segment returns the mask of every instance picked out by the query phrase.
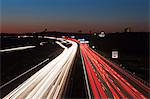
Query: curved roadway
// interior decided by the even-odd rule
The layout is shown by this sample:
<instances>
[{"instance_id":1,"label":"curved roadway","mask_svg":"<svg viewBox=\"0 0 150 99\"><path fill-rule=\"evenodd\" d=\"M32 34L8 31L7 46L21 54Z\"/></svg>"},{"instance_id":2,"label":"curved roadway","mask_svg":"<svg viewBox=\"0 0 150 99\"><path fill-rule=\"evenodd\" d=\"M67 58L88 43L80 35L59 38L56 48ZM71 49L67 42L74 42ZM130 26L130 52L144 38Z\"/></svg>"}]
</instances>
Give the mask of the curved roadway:
<instances>
[{"instance_id":1,"label":"curved roadway","mask_svg":"<svg viewBox=\"0 0 150 99\"><path fill-rule=\"evenodd\" d=\"M64 48L64 50L59 56L54 59L40 70L37 72L32 76L24 82L11 92L3 98L5 99L9 99L7 98L14 99L18 98L33 99L41 99L45 98L49 99L53 98L57 98L61 97L68 74L70 68L74 60L77 50L77 43L76 43L72 41L68 40L66 41L72 44L72 46L68 48L63 45L59 42L56 43L60 45L60 46Z\"/></svg>"}]
</instances>

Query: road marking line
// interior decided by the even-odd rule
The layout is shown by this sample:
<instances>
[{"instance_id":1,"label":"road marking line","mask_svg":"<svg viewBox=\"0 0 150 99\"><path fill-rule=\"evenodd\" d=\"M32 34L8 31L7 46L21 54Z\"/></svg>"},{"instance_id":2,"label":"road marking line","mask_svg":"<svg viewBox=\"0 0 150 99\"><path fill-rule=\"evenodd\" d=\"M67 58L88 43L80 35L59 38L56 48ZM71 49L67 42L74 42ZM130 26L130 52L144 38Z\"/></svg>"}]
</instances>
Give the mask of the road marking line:
<instances>
[{"instance_id":1,"label":"road marking line","mask_svg":"<svg viewBox=\"0 0 150 99\"><path fill-rule=\"evenodd\" d=\"M91 99L91 96L89 87L88 80L86 72L85 66L82 54L82 53L80 48L80 53L82 62L83 66L82 64L83 68L85 77L87 89L88 93L89 99Z\"/></svg>"},{"instance_id":2,"label":"road marking line","mask_svg":"<svg viewBox=\"0 0 150 99\"><path fill-rule=\"evenodd\" d=\"M49 58L47 58L47 59L41 62L35 66L26 71L13 79L4 84L0 86L0 89L11 83L22 76L34 69L41 65L42 64L49 60Z\"/></svg>"}]
</instances>

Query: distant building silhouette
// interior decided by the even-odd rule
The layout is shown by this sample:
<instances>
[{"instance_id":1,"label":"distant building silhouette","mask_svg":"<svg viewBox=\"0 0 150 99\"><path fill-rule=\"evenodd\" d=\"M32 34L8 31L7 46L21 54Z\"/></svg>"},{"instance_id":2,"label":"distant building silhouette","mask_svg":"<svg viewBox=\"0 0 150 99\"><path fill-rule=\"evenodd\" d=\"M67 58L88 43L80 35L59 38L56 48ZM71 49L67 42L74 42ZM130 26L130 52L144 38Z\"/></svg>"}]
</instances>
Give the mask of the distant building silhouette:
<instances>
[{"instance_id":1,"label":"distant building silhouette","mask_svg":"<svg viewBox=\"0 0 150 99\"><path fill-rule=\"evenodd\" d=\"M47 28L45 28L43 32L47 32Z\"/></svg>"},{"instance_id":2,"label":"distant building silhouette","mask_svg":"<svg viewBox=\"0 0 150 99\"><path fill-rule=\"evenodd\" d=\"M82 33L82 30L78 30L78 33Z\"/></svg>"},{"instance_id":3,"label":"distant building silhouette","mask_svg":"<svg viewBox=\"0 0 150 99\"><path fill-rule=\"evenodd\" d=\"M124 32L131 32L131 28L129 27L128 27L124 29Z\"/></svg>"}]
</instances>

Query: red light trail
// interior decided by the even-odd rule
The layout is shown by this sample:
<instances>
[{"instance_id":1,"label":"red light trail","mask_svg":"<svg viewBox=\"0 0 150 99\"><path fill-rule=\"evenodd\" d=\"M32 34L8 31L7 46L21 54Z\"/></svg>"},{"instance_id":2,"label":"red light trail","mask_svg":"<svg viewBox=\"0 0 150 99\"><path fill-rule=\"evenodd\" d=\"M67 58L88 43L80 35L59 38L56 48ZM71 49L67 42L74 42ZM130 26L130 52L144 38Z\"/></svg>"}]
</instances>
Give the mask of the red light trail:
<instances>
[{"instance_id":1,"label":"red light trail","mask_svg":"<svg viewBox=\"0 0 150 99\"><path fill-rule=\"evenodd\" d=\"M149 91L150 91L149 87L148 87L135 78L130 74L121 68L105 58L97 53L88 46L87 44L81 43L80 45L81 53L83 57L84 62L86 69L87 75L91 90L93 94L94 98L117 98L115 99L122 98L139 98L144 99L148 98ZM122 76L125 75L126 75L126 77ZM135 87L136 86L138 87Z\"/></svg>"}]
</instances>

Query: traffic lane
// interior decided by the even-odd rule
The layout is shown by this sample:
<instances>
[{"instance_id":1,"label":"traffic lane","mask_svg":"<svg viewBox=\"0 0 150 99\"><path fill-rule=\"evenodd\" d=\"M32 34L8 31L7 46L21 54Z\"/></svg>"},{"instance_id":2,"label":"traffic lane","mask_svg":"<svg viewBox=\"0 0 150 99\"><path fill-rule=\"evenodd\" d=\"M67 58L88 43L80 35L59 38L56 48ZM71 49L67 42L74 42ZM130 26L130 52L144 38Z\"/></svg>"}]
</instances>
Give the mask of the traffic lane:
<instances>
[{"instance_id":1,"label":"traffic lane","mask_svg":"<svg viewBox=\"0 0 150 99\"><path fill-rule=\"evenodd\" d=\"M69 76L67 80L67 82L65 86L65 89L62 95L64 96L61 98L87 98L88 96L87 91L86 84L84 76L84 72L82 66L83 65L82 62L81 57L82 59L81 55L79 47L78 46L77 53L73 66L72 65L70 72L69 70L69 75L67 76Z\"/></svg>"},{"instance_id":2,"label":"traffic lane","mask_svg":"<svg viewBox=\"0 0 150 99\"><path fill-rule=\"evenodd\" d=\"M101 83L102 86L98 88L103 88L104 91L105 91L105 94L107 94L107 97L109 97L109 98L113 98L113 96L112 93L114 93L114 90L111 88L110 84L107 83L106 79L104 77L103 75L100 76L96 69L93 68L95 68L95 66L94 66L95 64L93 65L93 63L92 62L90 64L93 65L92 67L92 69L94 69L95 75L97 76L99 82ZM90 61L90 57L89 57L88 53L85 54L89 57L89 61ZM116 98L119 97L115 94L116 95ZM85 51L86 52L86 50ZM110 90L111 89L111 91ZM105 80L105 81L104 81ZM113 90L113 91L112 90ZM111 92L112 91L112 92Z\"/></svg>"},{"instance_id":3,"label":"traffic lane","mask_svg":"<svg viewBox=\"0 0 150 99\"><path fill-rule=\"evenodd\" d=\"M116 72L112 69L109 67L111 66L109 66L99 58L100 57L94 56L97 57L98 61L102 64L104 65L102 66L106 66L107 69L106 70L110 69L108 70L113 72L110 72L112 76L114 76L117 80L118 78L118 80L123 87L127 90L131 92L130 93L133 97L137 97L146 98L145 96L136 89L129 83L123 78L121 77L123 76L121 76ZM116 75L116 76L115 77L115 75ZM124 83L125 83L125 84L124 85ZM136 93L136 94L135 95L135 93Z\"/></svg>"},{"instance_id":4,"label":"traffic lane","mask_svg":"<svg viewBox=\"0 0 150 99\"><path fill-rule=\"evenodd\" d=\"M100 73L104 80L105 79L105 82L107 82L107 84L109 86L109 88L111 88L112 90L111 92L114 92L114 90L111 87L113 87L113 86L110 86L108 82L110 82L110 79L108 78L108 75L111 75L109 74L110 73L105 71L104 66L98 62L97 59L94 59L96 57L94 56L91 58L93 60L93 63L94 63L98 71ZM89 56L92 56L93 53L89 53ZM122 93L118 90L120 95ZM123 94L122 97L125 97ZM118 88L118 86L115 87ZM116 94L115 92L114 94ZM116 95L116 97L118 96ZM107 78L107 79L106 78ZM108 80L109 80L109 81Z\"/></svg>"},{"instance_id":5,"label":"traffic lane","mask_svg":"<svg viewBox=\"0 0 150 99\"><path fill-rule=\"evenodd\" d=\"M136 93L135 96L137 95L137 97L145 98L141 92L140 92L136 89L127 81L125 81L127 80L121 77L123 76L120 76L117 72L113 71L114 72L114 76L115 75L119 78L120 78L122 82L125 82L121 84L125 84L124 83L130 88L128 89L132 89L130 90L134 92L132 93ZM112 70L114 69L111 69L107 64L106 64L108 68L109 68ZM133 94L133 95L134 95L135 94Z\"/></svg>"},{"instance_id":6,"label":"traffic lane","mask_svg":"<svg viewBox=\"0 0 150 99\"><path fill-rule=\"evenodd\" d=\"M108 92L112 94L113 95L108 97L116 98L120 98L113 88L111 87L113 87L111 83L110 82L109 80L108 82L107 74L102 68L100 69L97 67L98 65L92 58L94 57L90 57L91 55L87 55L89 56L90 59L92 59L91 61L95 68L95 70L96 72L94 73L99 74L100 77L102 78L106 85L105 88L108 88L106 89L110 91ZM88 54L88 53L87 52L87 54Z\"/></svg>"},{"instance_id":7,"label":"traffic lane","mask_svg":"<svg viewBox=\"0 0 150 99\"><path fill-rule=\"evenodd\" d=\"M106 72L104 68L101 64L100 65L96 59L95 60L93 56L92 58L90 58L94 65L96 69L97 73L97 74L101 75L102 79L101 80L102 82L104 78L105 82L106 83L107 83L105 87L106 88L107 88L108 91L109 89L109 88L112 90L107 92L111 93L112 92L116 98L118 97L119 99L118 95L123 98L127 97L125 95L128 93L126 92L122 93L121 91L125 91L123 90L120 91L121 87L120 89L120 86L117 85L119 84L115 85L117 84L112 81L112 77L113 78L107 70ZM131 96L127 95L128 98ZM111 78L111 79L109 78L110 76ZM90 55L91 57L91 54Z\"/></svg>"},{"instance_id":8,"label":"traffic lane","mask_svg":"<svg viewBox=\"0 0 150 99\"><path fill-rule=\"evenodd\" d=\"M140 96L143 97L139 92L136 91L138 90L136 90L132 87L133 90L138 93L139 93ZM129 83L127 83L130 87L131 87ZM85 45L85 47L89 47L87 46ZM134 95L133 93L132 95ZM119 76L119 75L118 74L118 76ZM115 77L116 77L116 76L115 75ZM123 78L123 80L124 80L124 79Z\"/></svg>"},{"instance_id":9,"label":"traffic lane","mask_svg":"<svg viewBox=\"0 0 150 99\"><path fill-rule=\"evenodd\" d=\"M67 67L65 66L67 65L65 65L69 61L69 65L71 64L74 56L75 56L77 48L77 44L76 47L75 51L74 48L70 47L68 51L68 48L64 48L66 49L57 57L45 66L39 71L29 78L29 79L19 86L5 97L6 98L12 97L13 98L37 98L35 99L41 98L46 95L44 94L51 89L52 84L55 82L59 75L62 70L63 66ZM60 91L62 86L61 85L63 84L58 85L61 86L55 91L58 92ZM56 95L56 98L58 94L56 94L58 93L54 94L54 98ZM63 81L59 79L58 81ZM65 73L66 74L64 78L65 78L67 74ZM65 71L68 69L64 69ZM64 83L64 79L63 82L61 83Z\"/></svg>"},{"instance_id":10,"label":"traffic lane","mask_svg":"<svg viewBox=\"0 0 150 99\"><path fill-rule=\"evenodd\" d=\"M67 82L67 78L69 77L69 72L74 63L77 52L78 47L77 43L73 42L69 40L66 40L71 43L72 43L72 46L68 49L73 51L70 51L69 59L68 57L66 64L65 62L65 64L67 67L63 69L62 76L61 80L60 78L59 89L60 90L57 94L57 90L55 93L55 97L53 98L57 97L58 98L62 98L63 94L64 91L66 86L65 86Z\"/></svg>"},{"instance_id":11,"label":"traffic lane","mask_svg":"<svg viewBox=\"0 0 150 99\"><path fill-rule=\"evenodd\" d=\"M16 76L17 76L22 73L31 68L42 61L42 60L46 60L44 59L48 58L52 59L54 55L54 57L55 57L63 51L63 50L64 49L59 46L55 44L56 45L48 45L32 48L34 49L28 49L20 51L8 52L4 53L0 53L1 55L1 77L2 77L1 81L1 85L12 79ZM50 54L56 51L56 56L55 54L52 55ZM58 53L56 50L59 50Z\"/></svg>"},{"instance_id":12,"label":"traffic lane","mask_svg":"<svg viewBox=\"0 0 150 99\"><path fill-rule=\"evenodd\" d=\"M107 76L109 75L103 70L105 69L101 68L100 69L98 68L102 66L99 66L98 62L96 61L95 61L94 57L92 57L91 53L90 53L86 50L88 56L90 61L91 61L91 65L92 63L94 68L95 66L95 73L98 75L99 74L98 78L99 77L103 78L99 80L101 80L101 82L104 81L105 83L105 88L107 88L108 92L108 93L112 93L113 95L112 97L112 95L108 97L113 98L113 97L116 98L121 98L119 97L120 95L119 96L120 93L119 91L119 95L117 92L116 94L116 89L113 88L114 86L113 87L111 82L110 84L110 78L109 80ZM121 94L122 96L121 95L122 98L125 97L125 96Z\"/></svg>"},{"instance_id":13,"label":"traffic lane","mask_svg":"<svg viewBox=\"0 0 150 99\"><path fill-rule=\"evenodd\" d=\"M14 81L10 84L3 88L1 88L1 97L5 96L7 94L16 87L32 75L39 70L49 62L60 54L64 49L59 46L55 45L57 46L52 47L46 46L42 49L43 48L31 49L25 51L13 52L5 54L1 57L2 61L2 72L1 85L2 85L13 79L23 73L31 68L36 65L43 61L47 58L49 59L48 61L42 64L33 70L27 73L26 75L19 78L15 81ZM15 60L17 61L14 61Z\"/></svg>"},{"instance_id":14,"label":"traffic lane","mask_svg":"<svg viewBox=\"0 0 150 99\"><path fill-rule=\"evenodd\" d=\"M97 55L104 61L108 64L109 64L111 68L112 68L124 78L126 78L127 81L131 83L130 84L136 88L143 94L146 96L149 96L150 92L150 87L148 86L147 86L139 80L138 79L140 78L138 78L132 74L131 74L122 68L116 65L110 61L108 60L104 57L99 54L91 49L92 48L88 48L95 53Z\"/></svg>"},{"instance_id":15,"label":"traffic lane","mask_svg":"<svg viewBox=\"0 0 150 99\"><path fill-rule=\"evenodd\" d=\"M88 67L88 65L90 65L88 61L85 56L84 51L82 49L81 44L80 46L82 53L83 58L85 63L86 69L88 76L88 77L91 87L94 98L99 98L100 97L97 91L96 86L94 82L94 80Z\"/></svg>"},{"instance_id":16,"label":"traffic lane","mask_svg":"<svg viewBox=\"0 0 150 99\"><path fill-rule=\"evenodd\" d=\"M140 90L141 90L142 93L148 96L150 91L150 88L140 81L139 78L136 78L138 77L130 73L125 70L124 70L118 66L112 63L109 63L113 65L111 66L115 69L117 69L115 70L122 74L122 76L127 77L128 80L129 78L129 80L133 86L134 86ZM137 79L138 79L138 80L137 81ZM135 83L132 83L133 82Z\"/></svg>"},{"instance_id":17,"label":"traffic lane","mask_svg":"<svg viewBox=\"0 0 150 99\"><path fill-rule=\"evenodd\" d=\"M77 49L76 46L73 45L72 47L68 48L67 53L65 53L63 58L60 58L60 59L55 66L56 68L57 66L56 72L55 70L52 74L51 72L50 75L46 75L47 77L47 79L44 81L43 79L43 83L41 87L40 85L39 89L38 87L35 94L32 98L46 98L46 97L49 98L57 98L58 96L59 95L61 98L61 95L58 94L61 94L60 91L64 89L62 88L64 84L66 81L66 77L68 76L68 72L72 63L72 62L74 59L76 52ZM54 79L53 82L54 80L54 84L50 84L52 85L49 84L53 81L51 80ZM48 92L49 93L48 96L46 96L48 95L44 93ZM52 75L53 73L57 75L55 75L53 77ZM30 96L25 98L31 98ZM50 78L50 76L52 76L51 78L53 79L49 79ZM55 79L53 78L58 77ZM48 79L50 80L48 82ZM51 87L48 87L49 86Z\"/></svg>"},{"instance_id":18,"label":"traffic lane","mask_svg":"<svg viewBox=\"0 0 150 99\"><path fill-rule=\"evenodd\" d=\"M35 87L36 87L37 84L41 81L43 77L47 75L49 72L50 70L52 73L51 69L54 70L55 70L55 67L52 66L55 65L63 56L64 55L68 52L65 52L68 50L65 49L61 54L45 66L33 75L28 79L26 80L28 81L22 82L24 83L19 86L6 96L7 97L12 97L13 94L13 97L18 97L19 96L24 97L27 93L28 95L28 91L30 91ZM34 83L34 84L31 83L35 82ZM32 88L31 86L32 84ZM16 93L17 92L19 93ZM25 93L22 93L23 92Z\"/></svg>"},{"instance_id":19,"label":"traffic lane","mask_svg":"<svg viewBox=\"0 0 150 99\"><path fill-rule=\"evenodd\" d=\"M105 95L104 89L103 89L101 84L99 82L97 76L93 70L91 65L89 61L87 55L86 57L85 51L82 45L80 45L81 51L83 56L83 60L84 59L87 72L89 81L90 81L91 88L94 96L94 98L98 98L102 97L100 98L104 97L102 98L107 98L106 93Z\"/></svg>"}]
</instances>

